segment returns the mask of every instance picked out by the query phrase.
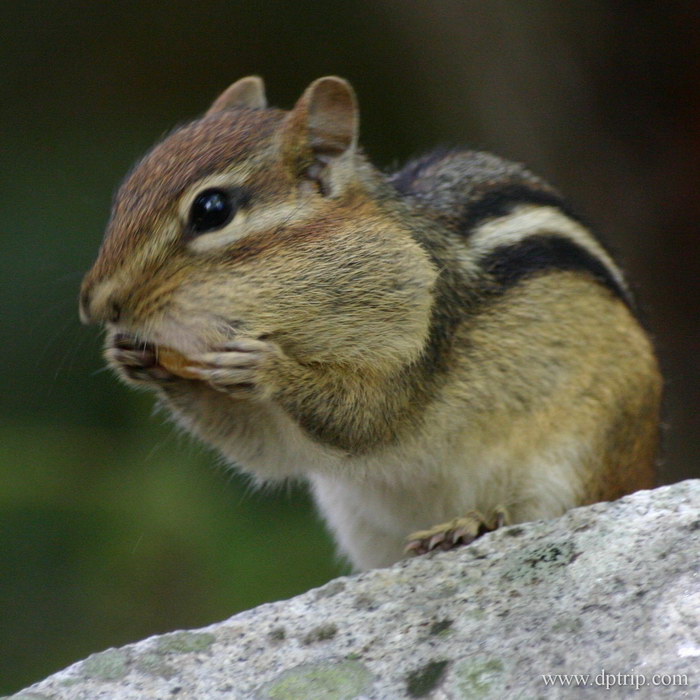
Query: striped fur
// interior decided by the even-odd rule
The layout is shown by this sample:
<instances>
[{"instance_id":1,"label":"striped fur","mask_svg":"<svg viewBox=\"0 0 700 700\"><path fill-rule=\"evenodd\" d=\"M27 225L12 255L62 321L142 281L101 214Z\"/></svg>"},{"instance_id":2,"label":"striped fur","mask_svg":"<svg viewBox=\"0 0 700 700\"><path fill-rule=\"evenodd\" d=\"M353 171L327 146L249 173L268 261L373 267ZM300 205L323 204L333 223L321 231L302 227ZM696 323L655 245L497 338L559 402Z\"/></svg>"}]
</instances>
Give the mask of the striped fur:
<instances>
[{"instance_id":1,"label":"striped fur","mask_svg":"<svg viewBox=\"0 0 700 700\"><path fill-rule=\"evenodd\" d=\"M361 569L399 559L404 535L473 510L507 506L514 521L555 516L576 505L614 497L652 484L657 440L660 381L652 346L637 320L624 276L610 254L551 186L521 166L482 152L438 150L387 176L372 167L357 146L357 107L351 87L337 77L313 82L291 112L264 108L264 88L257 77L233 85L202 119L173 132L135 167L119 191L98 260L82 284L82 316L108 326L107 359L126 380L153 389L183 427L220 450L225 457L261 481L296 476L307 478L343 552ZM188 211L197 194L209 188L243 187L250 196L245 208L219 229L196 235L187 229ZM156 348L164 344L199 363L201 382L153 370Z\"/></svg>"}]
</instances>

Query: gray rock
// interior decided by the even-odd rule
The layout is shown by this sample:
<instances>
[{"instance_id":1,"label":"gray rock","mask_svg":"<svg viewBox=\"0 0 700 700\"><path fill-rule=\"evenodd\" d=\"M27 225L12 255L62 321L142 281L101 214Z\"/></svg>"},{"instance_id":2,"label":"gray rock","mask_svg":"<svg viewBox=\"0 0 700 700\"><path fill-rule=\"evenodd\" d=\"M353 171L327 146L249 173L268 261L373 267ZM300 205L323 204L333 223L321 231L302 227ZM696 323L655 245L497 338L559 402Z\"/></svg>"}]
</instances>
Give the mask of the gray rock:
<instances>
[{"instance_id":1,"label":"gray rock","mask_svg":"<svg viewBox=\"0 0 700 700\"><path fill-rule=\"evenodd\" d=\"M236 698L277 699L515 698L594 697L608 685L607 698L700 697L700 481L687 481L676 485L638 493L617 502L576 509L560 519L505 528L455 552L433 554L402 562L391 568L340 579L290 600L264 605L198 631L176 632L97 654L58 673L13 697L52 700ZM587 677L588 693L559 680L547 681L544 674L580 674Z\"/></svg>"}]
</instances>

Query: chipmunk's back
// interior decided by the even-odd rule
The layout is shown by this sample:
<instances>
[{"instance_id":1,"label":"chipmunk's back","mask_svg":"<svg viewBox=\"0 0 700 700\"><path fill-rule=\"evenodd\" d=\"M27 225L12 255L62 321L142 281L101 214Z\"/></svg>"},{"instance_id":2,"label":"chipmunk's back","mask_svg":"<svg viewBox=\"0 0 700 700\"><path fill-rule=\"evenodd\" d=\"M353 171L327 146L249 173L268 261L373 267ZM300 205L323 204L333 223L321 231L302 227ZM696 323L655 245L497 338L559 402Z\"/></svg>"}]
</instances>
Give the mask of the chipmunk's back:
<instances>
[{"instance_id":1,"label":"chipmunk's back","mask_svg":"<svg viewBox=\"0 0 700 700\"><path fill-rule=\"evenodd\" d=\"M556 189L521 165L485 152L457 149L441 149L412 161L390 176L389 181L412 204L429 212L449 231L457 235L470 252L472 263L498 287L507 288L524 278L554 270L575 270L589 275L633 309L633 301L621 271L609 252L572 210Z\"/></svg>"}]
</instances>

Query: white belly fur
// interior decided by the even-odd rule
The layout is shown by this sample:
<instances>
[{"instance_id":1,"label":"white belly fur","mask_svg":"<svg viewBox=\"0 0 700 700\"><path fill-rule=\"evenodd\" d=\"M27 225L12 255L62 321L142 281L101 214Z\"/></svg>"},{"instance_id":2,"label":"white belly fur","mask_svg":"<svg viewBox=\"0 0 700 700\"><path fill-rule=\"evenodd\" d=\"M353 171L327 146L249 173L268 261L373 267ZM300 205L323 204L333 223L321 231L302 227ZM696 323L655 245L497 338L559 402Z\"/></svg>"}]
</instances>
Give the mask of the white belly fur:
<instances>
[{"instance_id":1,"label":"white belly fur","mask_svg":"<svg viewBox=\"0 0 700 700\"><path fill-rule=\"evenodd\" d=\"M443 424L443 439L436 439L434 427L419 434L404 444L363 456L348 456L320 445L307 436L287 414L277 407L269 405L244 418L239 416L236 428L221 447L223 454L260 482L288 477L304 477L308 479L320 511L333 532L341 550L358 570L388 565L402 558L406 537L413 531L430 527L477 509L489 517L497 506L506 506L513 523L557 516L577 503L582 439L557 435L555 445L549 436L541 436L540 449L526 457L512 445L519 443L517 434L485 445L462 423L456 435L454 425Z\"/></svg>"}]
</instances>

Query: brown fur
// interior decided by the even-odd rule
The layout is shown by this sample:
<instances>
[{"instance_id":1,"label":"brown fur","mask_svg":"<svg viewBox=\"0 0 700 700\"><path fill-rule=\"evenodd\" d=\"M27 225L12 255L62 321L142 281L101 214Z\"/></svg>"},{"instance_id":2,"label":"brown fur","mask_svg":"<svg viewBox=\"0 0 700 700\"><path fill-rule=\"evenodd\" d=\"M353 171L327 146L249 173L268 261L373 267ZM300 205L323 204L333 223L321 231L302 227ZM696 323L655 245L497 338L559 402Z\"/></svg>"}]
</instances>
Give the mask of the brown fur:
<instances>
[{"instance_id":1,"label":"brown fur","mask_svg":"<svg viewBox=\"0 0 700 700\"><path fill-rule=\"evenodd\" d=\"M85 284L90 284L111 273L126 260L144 238L153 234L162 218L171 214L185 189L206 175L224 170L232 163L239 162L256 153L281 120L283 113L276 110L237 110L218 112L180 128L159 144L135 167L119 189L98 260Z\"/></svg>"},{"instance_id":2,"label":"brown fur","mask_svg":"<svg viewBox=\"0 0 700 700\"><path fill-rule=\"evenodd\" d=\"M484 153L450 152L421 159L388 179L375 170L356 147L357 116L354 96L345 82L329 77L311 85L290 113L236 106L236 100L260 102L262 86L254 81L230 90L207 116L172 133L137 165L119 190L98 260L83 284L84 316L105 323L119 309L118 327L147 345L163 343L186 355L215 349L237 338L265 341L270 347L230 397L199 380L151 381L184 425L228 455L234 433L261 451L277 437L260 431L289 420L318 448L330 455L382 460L379 455L408 454L433 440L456 441L467 432L490 455L502 449L512 467L506 479L515 513L537 514L538 482L547 491L546 478L525 471L555 449L573 456L566 486L574 495L560 501L572 505L608 499L651 485L657 444L660 379L650 342L632 314L624 283L601 285L596 268L621 281L620 272L590 233L575 223L557 192L525 169ZM507 221L521 203L568 217L559 235L586 251L579 261L538 263L512 286L500 284L471 248L483 222ZM219 231L195 237L186 229L186 203L209 182L246 187L251 205ZM404 474L372 475L384 487L423 478L411 470L409 455ZM110 349L107 355L121 372L121 355ZM541 513L556 514L558 505L541 505ZM239 398L250 388L252 399Z\"/></svg>"}]
</instances>

